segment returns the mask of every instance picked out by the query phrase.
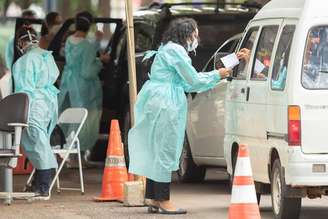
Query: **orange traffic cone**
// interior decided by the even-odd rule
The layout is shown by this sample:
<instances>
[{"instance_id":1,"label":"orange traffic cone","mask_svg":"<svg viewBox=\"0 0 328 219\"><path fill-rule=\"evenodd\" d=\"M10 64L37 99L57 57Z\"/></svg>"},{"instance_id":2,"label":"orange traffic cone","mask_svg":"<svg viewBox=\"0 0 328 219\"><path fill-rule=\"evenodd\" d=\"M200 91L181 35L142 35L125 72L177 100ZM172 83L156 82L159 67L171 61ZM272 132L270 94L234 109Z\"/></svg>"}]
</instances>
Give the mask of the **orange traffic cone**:
<instances>
[{"instance_id":1,"label":"orange traffic cone","mask_svg":"<svg viewBox=\"0 0 328 219\"><path fill-rule=\"evenodd\" d=\"M256 193L253 179L248 147L245 145L240 145L238 155L233 182L232 192L231 199L231 204L229 210L229 219L259 219L261 218L257 201Z\"/></svg>"},{"instance_id":2,"label":"orange traffic cone","mask_svg":"<svg viewBox=\"0 0 328 219\"><path fill-rule=\"evenodd\" d=\"M95 198L94 197L95 201L123 201L124 195L123 189L124 187L124 183L128 180L128 176L126 167L122 145L118 120L112 120L111 124L110 133L107 151L107 156L104 171L102 182L102 192L100 196Z\"/></svg>"}]
</instances>

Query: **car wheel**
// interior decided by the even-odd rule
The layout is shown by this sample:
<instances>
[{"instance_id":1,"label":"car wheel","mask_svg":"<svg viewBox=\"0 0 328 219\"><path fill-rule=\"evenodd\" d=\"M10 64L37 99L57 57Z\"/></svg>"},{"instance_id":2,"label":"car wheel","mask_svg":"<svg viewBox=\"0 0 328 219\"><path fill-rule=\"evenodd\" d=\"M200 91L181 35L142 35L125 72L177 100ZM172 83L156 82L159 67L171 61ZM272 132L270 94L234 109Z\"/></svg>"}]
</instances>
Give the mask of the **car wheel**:
<instances>
[{"instance_id":1,"label":"car wheel","mask_svg":"<svg viewBox=\"0 0 328 219\"><path fill-rule=\"evenodd\" d=\"M128 133L130 129L131 125L131 119L129 109L128 107L125 111L123 119L122 142L124 146L124 155L127 169L129 166L129 157L128 140Z\"/></svg>"},{"instance_id":2,"label":"car wheel","mask_svg":"<svg viewBox=\"0 0 328 219\"><path fill-rule=\"evenodd\" d=\"M186 135L185 139L179 165L179 170L177 171L178 177L179 182L185 182L183 183L190 182L200 182L204 180L206 173L206 168L197 166L194 162L192 158L192 156L190 148L189 143Z\"/></svg>"},{"instance_id":3,"label":"car wheel","mask_svg":"<svg viewBox=\"0 0 328 219\"><path fill-rule=\"evenodd\" d=\"M261 193L256 192L257 201L258 205L260 205L261 197Z\"/></svg>"},{"instance_id":4,"label":"car wheel","mask_svg":"<svg viewBox=\"0 0 328 219\"><path fill-rule=\"evenodd\" d=\"M238 147L234 149L233 149L231 157L232 173L233 174L229 174L230 189L232 189L233 182L235 169L236 164L238 155Z\"/></svg>"},{"instance_id":5,"label":"car wheel","mask_svg":"<svg viewBox=\"0 0 328 219\"><path fill-rule=\"evenodd\" d=\"M281 164L279 159L276 159L273 164L273 167L271 173L271 195L272 205L274 216L275 219L287 219L291 218L295 219L299 218L301 207L301 198L293 198L285 197L285 186L286 188L284 176L282 175L282 171Z\"/></svg>"}]
</instances>

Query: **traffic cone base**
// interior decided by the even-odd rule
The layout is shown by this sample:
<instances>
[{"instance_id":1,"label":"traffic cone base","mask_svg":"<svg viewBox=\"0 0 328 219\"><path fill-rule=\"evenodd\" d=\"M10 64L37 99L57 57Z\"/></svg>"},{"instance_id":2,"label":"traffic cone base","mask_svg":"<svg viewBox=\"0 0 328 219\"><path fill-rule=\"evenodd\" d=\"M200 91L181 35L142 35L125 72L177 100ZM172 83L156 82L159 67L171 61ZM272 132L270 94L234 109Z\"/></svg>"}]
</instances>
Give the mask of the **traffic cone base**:
<instances>
[{"instance_id":1,"label":"traffic cone base","mask_svg":"<svg viewBox=\"0 0 328 219\"><path fill-rule=\"evenodd\" d=\"M229 214L229 218L242 219L257 219L261 218L260 215L257 203L255 204L232 204L230 205Z\"/></svg>"},{"instance_id":2,"label":"traffic cone base","mask_svg":"<svg viewBox=\"0 0 328 219\"><path fill-rule=\"evenodd\" d=\"M93 199L96 201L118 201L123 202L124 196L124 184L128 179L128 174L126 169L124 156L122 144L120 134L118 122L117 120L113 120L111 124L109 142L107 150L107 156L104 171L102 182L102 192L100 196Z\"/></svg>"}]
</instances>

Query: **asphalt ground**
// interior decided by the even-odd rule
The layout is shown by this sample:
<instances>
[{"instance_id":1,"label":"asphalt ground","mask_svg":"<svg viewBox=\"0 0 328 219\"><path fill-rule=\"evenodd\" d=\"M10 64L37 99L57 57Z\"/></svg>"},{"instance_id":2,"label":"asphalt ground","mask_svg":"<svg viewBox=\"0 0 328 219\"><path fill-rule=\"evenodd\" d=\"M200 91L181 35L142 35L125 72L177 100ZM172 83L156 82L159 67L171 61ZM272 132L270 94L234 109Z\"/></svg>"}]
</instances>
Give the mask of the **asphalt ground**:
<instances>
[{"instance_id":1,"label":"asphalt ground","mask_svg":"<svg viewBox=\"0 0 328 219\"><path fill-rule=\"evenodd\" d=\"M84 169L86 192L83 196L78 191L63 191L58 195L55 190L50 201L35 201L31 203L19 200L14 202L11 206L0 205L0 219L78 219L135 218L162 218L215 219L227 218L230 199L229 187L226 175L220 171L213 169L208 171L206 179L203 183L185 184L180 184L175 181L172 185L171 199L175 202L178 207L186 208L188 211L188 215L176 216L165 216L157 214L148 214L146 207L124 207L121 203L115 202L94 202L92 198L100 194L102 173L102 169ZM304 199L302 208L301 219L328 219L328 197L313 200ZM63 186L79 186L78 171L70 169L71 170L65 170L61 178ZM269 194L261 197L260 208L262 219L269 219L273 218L271 207L271 200ZM15 187L16 191L21 191L27 176L15 176Z\"/></svg>"}]
</instances>

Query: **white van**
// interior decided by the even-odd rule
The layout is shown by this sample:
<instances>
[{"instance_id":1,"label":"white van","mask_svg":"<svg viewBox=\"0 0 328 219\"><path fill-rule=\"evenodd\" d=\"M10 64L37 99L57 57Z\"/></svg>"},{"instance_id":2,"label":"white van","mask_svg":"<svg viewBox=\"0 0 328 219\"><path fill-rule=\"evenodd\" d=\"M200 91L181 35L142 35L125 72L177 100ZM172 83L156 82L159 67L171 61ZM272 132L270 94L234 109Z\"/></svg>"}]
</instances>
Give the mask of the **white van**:
<instances>
[{"instance_id":1,"label":"white van","mask_svg":"<svg viewBox=\"0 0 328 219\"><path fill-rule=\"evenodd\" d=\"M239 49L246 48L250 55L249 59L244 59L234 72L234 78L228 86L226 95L224 151L228 173L232 175L239 145L244 143L249 146L254 179L256 183L258 195L271 188L272 205L275 218L284 219L294 219L299 217L302 197L316 198L328 194L328 45L328 0L273 0L262 8L245 30Z\"/></svg>"}]
</instances>

